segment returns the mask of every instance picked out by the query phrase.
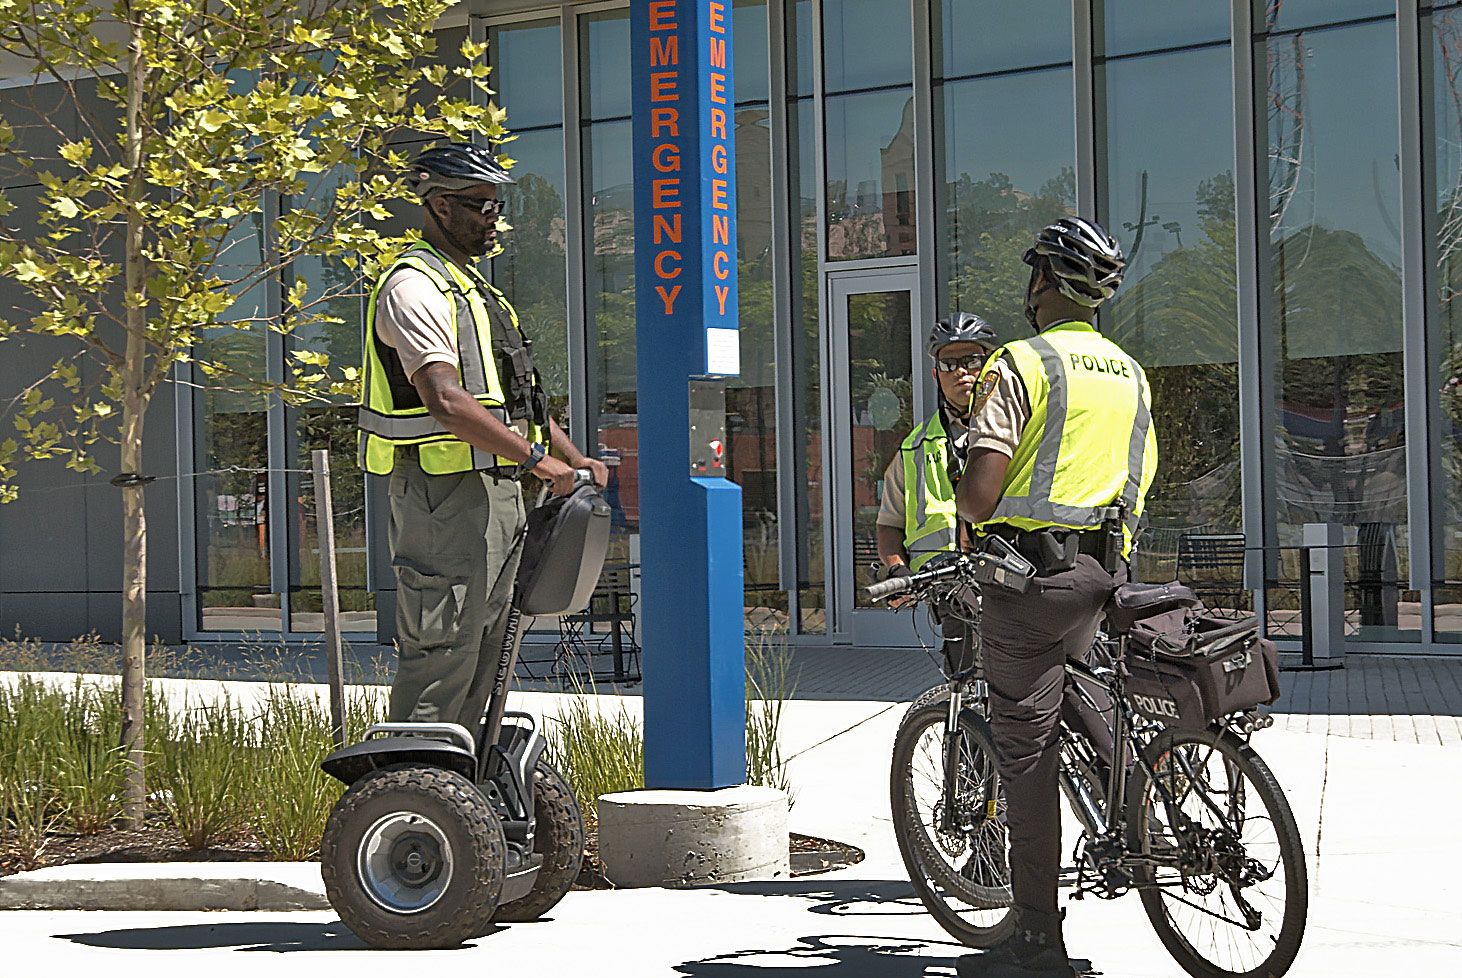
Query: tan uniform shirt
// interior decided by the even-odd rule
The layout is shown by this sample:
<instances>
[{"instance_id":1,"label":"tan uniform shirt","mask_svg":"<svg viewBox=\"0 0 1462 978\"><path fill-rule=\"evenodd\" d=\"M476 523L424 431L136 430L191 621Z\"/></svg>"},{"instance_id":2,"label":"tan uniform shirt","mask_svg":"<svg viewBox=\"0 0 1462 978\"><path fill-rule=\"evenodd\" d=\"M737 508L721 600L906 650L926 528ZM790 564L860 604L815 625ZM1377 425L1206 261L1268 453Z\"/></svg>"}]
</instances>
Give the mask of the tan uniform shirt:
<instances>
[{"instance_id":1,"label":"tan uniform shirt","mask_svg":"<svg viewBox=\"0 0 1462 978\"><path fill-rule=\"evenodd\" d=\"M459 362L454 305L424 273L415 268L403 267L392 273L378 294L375 317L375 331L382 341L399 352L408 380L427 363L442 362L457 366Z\"/></svg>"},{"instance_id":2,"label":"tan uniform shirt","mask_svg":"<svg viewBox=\"0 0 1462 978\"><path fill-rule=\"evenodd\" d=\"M1003 355L985 371L977 385L966 449L991 449L1012 457L1030 420L1032 412L1023 382L1009 360L1008 355Z\"/></svg>"},{"instance_id":3,"label":"tan uniform shirt","mask_svg":"<svg viewBox=\"0 0 1462 978\"><path fill-rule=\"evenodd\" d=\"M876 520L877 524L896 527L903 531L905 527L906 509L904 464L901 451L895 453L884 473L879 514ZM944 418L946 433L957 451L964 452L963 444L967 436L966 423L956 418Z\"/></svg>"}]
</instances>

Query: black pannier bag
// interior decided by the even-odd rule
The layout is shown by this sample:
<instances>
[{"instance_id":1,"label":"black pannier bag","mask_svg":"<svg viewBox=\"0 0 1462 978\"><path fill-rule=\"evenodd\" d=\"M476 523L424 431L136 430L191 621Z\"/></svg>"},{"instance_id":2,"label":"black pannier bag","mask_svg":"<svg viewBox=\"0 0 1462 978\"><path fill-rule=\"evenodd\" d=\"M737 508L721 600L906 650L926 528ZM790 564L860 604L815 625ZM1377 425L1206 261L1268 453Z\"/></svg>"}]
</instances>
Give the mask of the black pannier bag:
<instances>
[{"instance_id":1,"label":"black pannier bag","mask_svg":"<svg viewBox=\"0 0 1462 978\"><path fill-rule=\"evenodd\" d=\"M1202 728L1221 717L1275 701L1280 693L1277 651L1272 641L1259 637L1257 616L1238 621L1208 615L1190 589L1175 583L1166 585L1128 585L1120 588L1108 606L1108 633L1125 635L1123 660L1128 697L1139 714L1172 726Z\"/></svg>"},{"instance_id":2,"label":"black pannier bag","mask_svg":"<svg viewBox=\"0 0 1462 978\"><path fill-rule=\"evenodd\" d=\"M597 582L606 556L611 520L610 507L593 486L581 485L568 495L540 501L528 517L522 554L517 574L515 601L522 613L531 616L554 616L576 612L587 605Z\"/></svg>"}]
</instances>

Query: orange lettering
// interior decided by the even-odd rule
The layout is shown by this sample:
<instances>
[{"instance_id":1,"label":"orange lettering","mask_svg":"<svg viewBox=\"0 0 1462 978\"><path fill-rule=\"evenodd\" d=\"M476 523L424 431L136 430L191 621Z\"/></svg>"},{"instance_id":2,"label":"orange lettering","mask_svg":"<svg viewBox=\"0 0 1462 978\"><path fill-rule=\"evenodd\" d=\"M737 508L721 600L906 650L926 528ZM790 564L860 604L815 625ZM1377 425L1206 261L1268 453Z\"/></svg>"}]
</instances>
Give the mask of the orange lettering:
<instances>
[{"instance_id":1,"label":"orange lettering","mask_svg":"<svg viewBox=\"0 0 1462 978\"><path fill-rule=\"evenodd\" d=\"M652 156L652 163L659 172L678 172L681 167L681 159L678 153L678 149L675 144L663 143L655 147Z\"/></svg>"},{"instance_id":2,"label":"orange lettering","mask_svg":"<svg viewBox=\"0 0 1462 978\"><path fill-rule=\"evenodd\" d=\"M710 38L710 58L712 67L725 69L726 65L726 45L724 39Z\"/></svg>"},{"instance_id":3,"label":"orange lettering","mask_svg":"<svg viewBox=\"0 0 1462 978\"><path fill-rule=\"evenodd\" d=\"M650 37L651 65L653 67L678 65L678 35L674 34L667 37Z\"/></svg>"},{"instance_id":4,"label":"orange lettering","mask_svg":"<svg viewBox=\"0 0 1462 978\"><path fill-rule=\"evenodd\" d=\"M678 211L671 221L658 214L653 215L652 223L653 233L653 242L659 245L662 241L662 230L664 236L673 242L680 243L682 239L682 228L681 215Z\"/></svg>"},{"instance_id":5,"label":"orange lettering","mask_svg":"<svg viewBox=\"0 0 1462 978\"><path fill-rule=\"evenodd\" d=\"M716 173L725 174L728 172L728 161L727 150L725 144L718 143L713 146L711 153L711 159L713 167Z\"/></svg>"},{"instance_id":6,"label":"orange lettering","mask_svg":"<svg viewBox=\"0 0 1462 978\"><path fill-rule=\"evenodd\" d=\"M727 139L726 126L726 115L724 110L712 108L711 111L711 136L714 138Z\"/></svg>"},{"instance_id":7,"label":"orange lettering","mask_svg":"<svg viewBox=\"0 0 1462 978\"><path fill-rule=\"evenodd\" d=\"M727 101L725 93L725 75L713 71L710 75L710 101L719 104L726 104Z\"/></svg>"},{"instance_id":8,"label":"orange lettering","mask_svg":"<svg viewBox=\"0 0 1462 978\"><path fill-rule=\"evenodd\" d=\"M664 305L664 310L666 315L673 315L673 304L682 286L677 284L668 290L663 286L655 286L656 291L660 296Z\"/></svg>"},{"instance_id":9,"label":"orange lettering","mask_svg":"<svg viewBox=\"0 0 1462 978\"><path fill-rule=\"evenodd\" d=\"M729 255L723 251L717 251L713 260L713 266L716 277L723 280L729 277ZM723 267L723 261L728 263L728 267Z\"/></svg>"},{"instance_id":10,"label":"orange lettering","mask_svg":"<svg viewBox=\"0 0 1462 978\"><path fill-rule=\"evenodd\" d=\"M729 219L728 215L712 215L713 221L713 243L725 245L729 247Z\"/></svg>"},{"instance_id":11,"label":"orange lettering","mask_svg":"<svg viewBox=\"0 0 1462 978\"><path fill-rule=\"evenodd\" d=\"M652 138L660 138L662 126L669 130L668 135L672 137L678 137L678 110L674 108L651 108Z\"/></svg>"},{"instance_id":12,"label":"orange lettering","mask_svg":"<svg viewBox=\"0 0 1462 978\"><path fill-rule=\"evenodd\" d=\"M655 72L650 74L651 101L677 101L675 90L678 79L678 72Z\"/></svg>"},{"instance_id":13,"label":"orange lettering","mask_svg":"<svg viewBox=\"0 0 1462 978\"><path fill-rule=\"evenodd\" d=\"M729 286L724 286L718 285L714 287L718 302L719 314L724 316L726 299L729 293Z\"/></svg>"},{"instance_id":14,"label":"orange lettering","mask_svg":"<svg viewBox=\"0 0 1462 978\"><path fill-rule=\"evenodd\" d=\"M725 8L723 3L719 2L711 2L709 5L709 22L710 30L717 33L725 33L723 13Z\"/></svg>"},{"instance_id":15,"label":"orange lettering","mask_svg":"<svg viewBox=\"0 0 1462 978\"><path fill-rule=\"evenodd\" d=\"M677 30L677 25L674 19L675 0L654 0L650 4L649 26L651 30Z\"/></svg>"},{"instance_id":16,"label":"orange lettering","mask_svg":"<svg viewBox=\"0 0 1462 978\"><path fill-rule=\"evenodd\" d=\"M670 208L679 207L678 190L679 178L674 178L652 180L652 206L656 208Z\"/></svg>"},{"instance_id":17,"label":"orange lettering","mask_svg":"<svg viewBox=\"0 0 1462 978\"><path fill-rule=\"evenodd\" d=\"M667 272L664 265L665 259L670 258L677 262L681 261L681 256L678 252L671 250L666 250L657 254L653 262L655 272L661 279L673 279L681 273L682 269L678 265Z\"/></svg>"},{"instance_id":18,"label":"orange lettering","mask_svg":"<svg viewBox=\"0 0 1462 978\"><path fill-rule=\"evenodd\" d=\"M721 210L729 210L727 199L728 189L728 181L724 180L717 180L713 179L711 182L712 188L712 204L713 208Z\"/></svg>"}]
</instances>

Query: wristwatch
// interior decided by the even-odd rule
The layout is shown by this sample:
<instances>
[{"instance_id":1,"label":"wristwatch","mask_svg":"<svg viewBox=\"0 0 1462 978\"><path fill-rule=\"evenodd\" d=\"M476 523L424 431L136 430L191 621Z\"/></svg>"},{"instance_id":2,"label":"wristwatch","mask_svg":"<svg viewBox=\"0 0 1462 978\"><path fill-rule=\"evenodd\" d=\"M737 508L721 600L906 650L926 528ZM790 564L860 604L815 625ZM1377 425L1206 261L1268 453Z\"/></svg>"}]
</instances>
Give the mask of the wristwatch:
<instances>
[{"instance_id":1,"label":"wristwatch","mask_svg":"<svg viewBox=\"0 0 1462 978\"><path fill-rule=\"evenodd\" d=\"M518 465L515 477L520 477L524 474L534 469L537 465L546 455L546 449L543 445L536 443L531 443L528 457Z\"/></svg>"}]
</instances>

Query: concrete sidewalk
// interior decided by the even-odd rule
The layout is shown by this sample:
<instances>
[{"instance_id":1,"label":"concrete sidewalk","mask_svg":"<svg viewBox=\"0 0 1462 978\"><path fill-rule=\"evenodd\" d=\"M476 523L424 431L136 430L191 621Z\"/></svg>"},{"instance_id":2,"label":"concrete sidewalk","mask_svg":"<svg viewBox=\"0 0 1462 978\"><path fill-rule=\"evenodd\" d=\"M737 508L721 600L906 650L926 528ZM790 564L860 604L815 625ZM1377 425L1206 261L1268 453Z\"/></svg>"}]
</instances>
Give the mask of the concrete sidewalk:
<instances>
[{"instance_id":1,"label":"concrete sidewalk","mask_svg":"<svg viewBox=\"0 0 1462 978\"><path fill-rule=\"evenodd\" d=\"M782 978L829 973L856 978L952 975L957 948L915 901L894 841L886 796L893 734L905 707L894 700L797 700L787 705L783 742L797 794L790 828L858 845L869 854L865 862L840 872L776 883L736 885L692 891L649 890L574 892L542 923L507 926L460 951L371 954L328 912L187 913L10 911L0 914L0 938L10 961L38 964L58 973L254 975L262 961L239 950L279 952L266 959L275 976L315 976L326 968L350 968L355 978L426 968L516 969L550 975L587 973L710 978ZM1462 807L1462 752L1455 748L1292 728L1297 715L1289 713L1254 742L1279 776L1302 828L1312 886L1307 937L1292 975L1445 978L1462 973L1462 886L1457 873L1457 813ZM1089 899L1070 906L1069 945L1111 978L1167 978L1179 973L1151 930L1135 895L1108 904ZM551 714L561 700L553 694L516 694L515 705ZM638 710L637 697L622 697L607 706ZM1076 839L1068 824L1066 847Z\"/></svg>"}]
</instances>

